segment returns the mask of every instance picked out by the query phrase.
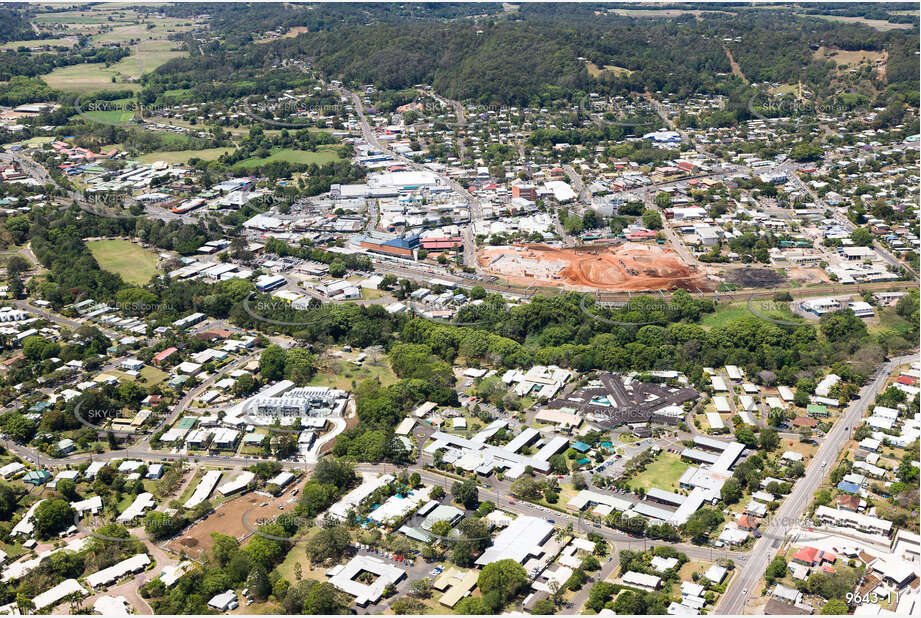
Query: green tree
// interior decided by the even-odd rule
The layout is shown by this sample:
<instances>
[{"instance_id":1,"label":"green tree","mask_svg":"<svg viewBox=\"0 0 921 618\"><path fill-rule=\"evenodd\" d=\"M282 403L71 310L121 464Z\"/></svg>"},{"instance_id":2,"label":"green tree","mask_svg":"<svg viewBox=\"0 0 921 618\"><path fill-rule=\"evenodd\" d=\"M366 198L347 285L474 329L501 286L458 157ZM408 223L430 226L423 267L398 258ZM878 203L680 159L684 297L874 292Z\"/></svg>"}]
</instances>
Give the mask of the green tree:
<instances>
[{"instance_id":1,"label":"green tree","mask_svg":"<svg viewBox=\"0 0 921 618\"><path fill-rule=\"evenodd\" d=\"M551 615L556 613L556 604L548 598L537 600L532 608L531 613L537 615Z\"/></svg>"},{"instance_id":2,"label":"green tree","mask_svg":"<svg viewBox=\"0 0 921 618\"><path fill-rule=\"evenodd\" d=\"M456 501L464 505L468 509L473 509L477 507L478 501L478 488L475 480L471 479L467 479L463 481L458 481L452 484L451 491L452 495Z\"/></svg>"},{"instance_id":3,"label":"green tree","mask_svg":"<svg viewBox=\"0 0 921 618\"><path fill-rule=\"evenodd\" d=\"M347 606L341 594L333 585L328 582L318 582L311 587L304 602L302 609L305 615L333 615L346 613Z\"/></svg>"},{"instance_id":4,"label":"green tree","mask_svg":"<svg viewBox=\"0 0 921 618\"><path fill-rule=\"evenodd\" d=\"M723 485L720 492L722 501L728 505L737 503L741 498L743 493L740 482L734 478L729 478Z\"/></svg>"},{"instance_id":5,"label":"green tree","mask_svg":"<svg viewBox=\"0 0 921 618\"><path fill-rule=\"evenodd\" d=\"M454 609L454 614L459 615L484 615L493 613L493 609L489 608L483 598L468 596L458 602Z\"/></svg>"},{"instance_id":6,"label":"green tree","mask_svg":"<svg viewBox=\"0 0 921 618\"><path fill-rule=\"evenodd\" d=\"M302 348L291 348L286 352L285 359L285 375L286 379L291 380L296 386L306 386L316 371L316 357L309 351Z\"/></svg>"},{"instance_id":7,"label":"green tree","mask_svg":"<svg viewBox=\"0 0 921 618\"><path fill-rule=\"evenodd\" d=\"M661 217L658 211L652 210L647 210L643 213L642 218L643 224L647 229L652 230L662 229L663 225Z\"/></svg>"},{"instance_id":8,"label":"green tree","mask_svg":"<svg viewBox=\"0 0 921 618\"><path fill-rule=\"evenodd\" d=\"M76 511L72 508L68 502L62 499L48 499L39 504L36 508L33 515L33 519L36 531L41 538L46 538L63 530L73 524Z\"/></svg>"},{"instance_id":9,"label":"green tree","mask_svg":"<svg viewBox=\"0 0 921 618\"><path fill-rule=\"evenodd\" d=\"M484 597L495 594L499 602L499 608L503 607L517 595L520 590L526 586L529 580L526 571L517 561L510 559L504 559L484 566L478 578L478 585Z\"/></svg>"},{"instance_id":10,"label":"green tree","mask_svg":"<svg viewBox=\"0 0 921 618\"><path fill-rule=\"evenodd\" d=\"M329 274L334 277L340 278L344 277L347 271L347 267L344 261L340 259L334 259L329 265Z\"/></svg>"},{"instance_id":11,"label":"green tree","mask_svg":"<svg viewBox=\"0 0 921 618\"><path fill-rule=\"evenodd\" d=\"M342 526L335 525L327 528L323 528L307 541L305 548L306 552L312 563L317 564L322 564L339 559L349 547L351 541L349 531Z\"/></svg>"},{"instance_id":12,"label":"green tree","mask_svg":"<svg viewBox=\"0 0 921 618\"><path fill-rule=\"evenodd\" d=\"M852 232L850 236L851 240L858 246L866 246L868 247L873 245L874 238L872 232L865 228L861 227L857 227Z\"/></svg>"},{"instance_id":13,"label":"green tree","mask_svg":"<svg viewBox=\"0 0 921 618\"><path fill-rule=\"evenodd\" d=\"M259 364L260 368L260 372L264 380L269 381L275 381L283 379L285 374L286 360L287 356L285 350L276 344L272 344L265 349L261 355Z\"/></svg>"},{"instance_id":14,"label":"green tree","mask_svg":"<svg viewBox=\"0 0 921 618\"><path fill-rule=\"evenodd\" d=\"M843 599L831 599L824 604L820 612L821 615L847 615L849 612L849 606Z\"/></svg>"},{"instance_id":15,"label":"green tree","mask_svg":"<svg viewBox=\"0 0 921 618\"><path fill-rule=\"evenodd\" d=\"M770 452L777 448L780 440L777 431L769 428L761 429L759 436L760 449L766 452Z\"/></svg>"},{"instance_id":16,"label":"green tree","mask_svg":"<svg viewBox=\"0 0 921 618\"><path fill-rule=\"evenodd\" d=\"M787 563L783 556L776 556L768 566L765 572L765 581L771 584L778 579L781 579L786 576L787 570Z\"/></svg>"}]
</instances>

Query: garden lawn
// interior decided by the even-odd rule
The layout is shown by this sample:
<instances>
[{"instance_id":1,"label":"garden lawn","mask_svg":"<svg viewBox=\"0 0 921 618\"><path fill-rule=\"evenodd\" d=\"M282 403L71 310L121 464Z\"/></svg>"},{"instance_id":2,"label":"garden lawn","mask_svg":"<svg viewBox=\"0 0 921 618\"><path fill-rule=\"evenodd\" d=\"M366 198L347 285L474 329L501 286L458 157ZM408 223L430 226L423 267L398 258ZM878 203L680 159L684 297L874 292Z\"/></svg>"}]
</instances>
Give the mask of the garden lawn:
<instances>
[{"instance_id":1,"label":"garden lawn","mask_svg":"<svg viewBox=\"0 0 921 618\"><path fill-rule=\"evenodd\" d=\"M638 487L647 491L654 487L667 491L674 492L678 490L678 481L689 465L683 462L678 455L666 452L662 452L654 461L647 466L646 470L632 479L629 484L634 493Z\"/></svg>"}]
</instances>

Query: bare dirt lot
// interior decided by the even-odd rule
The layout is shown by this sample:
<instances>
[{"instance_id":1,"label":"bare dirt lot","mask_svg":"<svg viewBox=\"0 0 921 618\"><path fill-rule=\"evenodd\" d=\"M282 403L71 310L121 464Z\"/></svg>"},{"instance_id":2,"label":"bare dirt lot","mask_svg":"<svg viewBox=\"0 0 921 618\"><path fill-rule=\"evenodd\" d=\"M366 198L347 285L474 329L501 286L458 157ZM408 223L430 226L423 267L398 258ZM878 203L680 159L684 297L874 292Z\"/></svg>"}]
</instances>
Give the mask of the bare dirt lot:
<instances>
[{"instance_id":1,"label":"bare dirt lot","mask_svg":"<svg viewBox=\"0 0 921 618\"><path fill-rule=\"evenodd\" d=\"M727 270L725 276L727 281L738 285L744 288L765 288L778 287L783 286L786 280L783 274L768 268L747 267L743 268Z\"/></svg>"},{"instance_id":2,"label":"bare dirt lot","mask_svg":"<svg viewBox=\"0 0 921 618\"><path fill-rule=\"evenodd\" d=\"M787 276L790 281L798 282L803 285L821 284L830 282L830 280L821 268L788 268L786 271Z\"/></svg>"},{"instance_id":3,"label":"bare dirt lot","mask_svg":"<svg viewBox=\"0 0 921 618\"><path fill-rule=\"evenodd\" d=\"M199 558L213 546L212 533L216 532L242 540L252 535L252 530L260 524L284 514L292 514L297 502L289 503L292 489L299 486L300 482L290 485L284 493L274 499L253 493L249 493L221 504L213 513L201 520L167 543L166 549L178 553L183 551L190 557Z\"/></svg>"},{"instance_id":4,"label":"bare dirt lot","mask_svg":"<svg viewBox=\"0 0 921 618\"><path fill-rule=\"evenodd\" d=\"M565 285L571 288L588 290L597 289L633 291L685 289L693 291L712 291L715 287L714 281L708 279L705 271L688 265L672 250L661 246L636 243L627 243L619 246L599 245L563 249L540 244L488 247L481 250L478 257L480 266L491 273L504 278L516 285L541 285L550 286Z\"/></svg>"}]
</instances>

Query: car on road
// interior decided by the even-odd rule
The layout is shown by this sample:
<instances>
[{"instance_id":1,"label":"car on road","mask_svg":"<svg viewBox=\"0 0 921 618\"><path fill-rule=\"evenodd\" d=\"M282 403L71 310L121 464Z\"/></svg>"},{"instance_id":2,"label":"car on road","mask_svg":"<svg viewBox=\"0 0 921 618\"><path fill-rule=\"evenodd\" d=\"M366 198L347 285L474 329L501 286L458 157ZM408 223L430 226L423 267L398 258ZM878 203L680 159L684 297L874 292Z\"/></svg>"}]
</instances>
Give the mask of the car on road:
<instances>
[{"instance_id":1,"label":"car on road","mask_svg":"<svg viewBox=\"0 0 921 618\"><path fill-rule=\"evenodd\" d=\"M821 465L822 467L826 467L827 463L827 461L822 461Z\"/></svg>"}]
</instances>

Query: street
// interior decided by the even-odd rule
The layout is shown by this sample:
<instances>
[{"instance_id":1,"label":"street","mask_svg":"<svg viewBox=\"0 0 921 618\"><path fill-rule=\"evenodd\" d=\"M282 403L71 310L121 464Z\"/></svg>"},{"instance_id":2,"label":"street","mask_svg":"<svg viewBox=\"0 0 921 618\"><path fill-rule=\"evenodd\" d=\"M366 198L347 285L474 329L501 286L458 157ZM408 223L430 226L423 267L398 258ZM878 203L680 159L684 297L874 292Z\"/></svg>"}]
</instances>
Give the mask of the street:
<instances>
[{"instance_id":1,"label":"street","mask_svg":"<svg viewBox=\"0 0 921 618\"><path fill-rule=\"evenodd\" d=\"M850 438L855 427L882 388L891 371L900 364L916 359L917 353L891 360L881 367L870 384L862 388L860 398L851 403L822 442L806 471L805 476L796 482L793 489L774 514L773 520L781 523L788 529L801 520L815 492L821 485L825 477L833 468L843 447ZM764 535L756 543L750 553L751 557L722 597L715 610L716 614L733 615L743 614L749 594L757 593L755 587L783 542L775 535Z\"/></svg>"}]
</instances>

